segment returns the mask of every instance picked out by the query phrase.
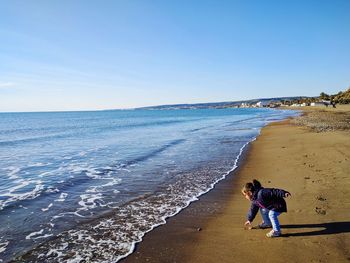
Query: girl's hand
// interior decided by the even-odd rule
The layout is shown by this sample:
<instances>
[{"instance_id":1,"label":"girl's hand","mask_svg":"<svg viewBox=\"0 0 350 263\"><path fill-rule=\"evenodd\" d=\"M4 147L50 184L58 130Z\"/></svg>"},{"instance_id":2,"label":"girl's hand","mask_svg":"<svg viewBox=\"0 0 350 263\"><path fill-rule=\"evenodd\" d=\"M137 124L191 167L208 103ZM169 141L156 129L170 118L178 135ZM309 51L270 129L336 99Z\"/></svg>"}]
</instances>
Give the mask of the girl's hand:
<instances>
[{"instance_id":1,"label":"girl's hand","mask_svg":"<svg viewBox=\"0 0 350 263\"><path fill-rule=\"evenodd\" d=\"M244 225L245 225L245 229L249 229L248 230L252 229L251 223L248 219L248 221L246 221Z\"/></svg>"},{"instance_id":2,"label":"girl's hand","mask_svg":"<svg viewBox=\"0 0 350 263\"><path fill-rule=\"evenodd\" d=\"M288 192L286 192L284 197L287 198L285 197L290 197L292 195Z\"/></svg>"}]
</instances>

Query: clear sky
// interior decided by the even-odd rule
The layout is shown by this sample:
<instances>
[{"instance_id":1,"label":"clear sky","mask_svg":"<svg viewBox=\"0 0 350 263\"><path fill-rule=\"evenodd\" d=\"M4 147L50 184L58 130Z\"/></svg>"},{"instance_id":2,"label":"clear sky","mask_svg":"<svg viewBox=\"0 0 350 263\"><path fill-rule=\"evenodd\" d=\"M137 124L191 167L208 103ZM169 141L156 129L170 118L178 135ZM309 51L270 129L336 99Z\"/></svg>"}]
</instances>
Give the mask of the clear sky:
<instances>
[{"instance_id":1,"label":"clear sky","mask_svg":"<svg viewBox=\"0 0 350 263\"><path fill-rule=\"evenodd\" d=\"M0 111L90 110L99 109L129 108L142 106L166 104L229 101L267 97L290 96L318 96L321 91L332 94L348 88L350 84L350 0L285 1L277 0L238 1L175 0L116 0L112 1L64 0L0 0Z\"/></svg>"}]
</instances>

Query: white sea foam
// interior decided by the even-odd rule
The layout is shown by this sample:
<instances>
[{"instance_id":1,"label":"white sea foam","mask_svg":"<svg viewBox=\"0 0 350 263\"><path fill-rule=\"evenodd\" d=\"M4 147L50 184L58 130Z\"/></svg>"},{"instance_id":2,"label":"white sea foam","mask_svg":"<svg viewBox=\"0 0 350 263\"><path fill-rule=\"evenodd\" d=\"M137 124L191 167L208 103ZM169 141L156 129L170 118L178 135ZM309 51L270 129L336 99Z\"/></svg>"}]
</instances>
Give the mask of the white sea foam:
<instances>
[{"instance_id":1,"label":"white sea foam","mask_svg":"<svg viewBox=\"0 0 350 263\"><path fill-rule=\"evenodd\" d=\"M52 163L48 163L36 162L37 163L32 163L27 166L30 167L43 167L49 165L53 164Z\"/></svg>"},{"instance_id":2,"label":"white sea foam","mask_svg":"<svg viewBox=\"0 0 350 263\"><path fill-rule=\"evenodd\" d=\"M120 184L121 180L120 178L110 178L106 179L111 181L105 184L101 185L101 187L106 187L113 186L119 184Z\"/></svg>"},{"instance_id":3,"label":"white sea foam","mask_svg":"<svg viewBox=\"0 0 350 263\"><path fill-rule=\"evenodd\" d=\"M100 188L97 186L93 186L89 187L86 191L88 193L96 193L100 191L98 189Z\"/></svg>"},{"instance_id":4,"label":"white sea foam","mask_svg":"<svg viewBox=\"0 0 350 263\"><path fill-rule=\"evenodd\" d=\"M30 239L31 239L35 236L41 235L44 231L44 229L42 229L39 231L30 233L30 234L25 237L27 240Z\"/></svg>"},{"instance_id":5,"label":"white sea foam","mask_svg":"<svg viewBox=\"0 0 350 263\"><path fill-rule=\"evenodd\" d=\"M112 178L106 177L102 177L97 179L109 181L107 183L99 185L100 186L91 186L85 191L88 193L94 193L103 192L106 187L111 187L120 184L122 180L120 178L116 178L110 177ZM115 193L120 191L114 190L114 191Z\"/></svg>"},{"instance_id":6,"label":"white sea foam","mask_svg":"<svg viewBox=\"0 0 350 263\"><path fill-rule=\"evenodd\" d=\"M7 246L8 246L9 242L10 241L6 241L1 243L0 244L0 253L4 252L5 251Z\"/></svg>"},{"instance_id":7,"label":"white sea foam","mask_svg":"<svg viewBox=\"0 0 350 263\"><path fill-rule=\"evenodd\" d=\"M56 173L55 172L54 170L52 171L48 171L38 174L39 175L37 176L42 178L43 177L50 176Z\"/></svg>"},{"instance_id":8,"label":"white sea foam","mask_svg":"<svg viewBox=\"0 0 350 263\"><path fill-rule=\"evenodd\" d=\"M41 210L44 212L48 211L53 205L53 203L50 203L47 208L42 208Z\"/></svg>"},{"instance_id":9,"label":"white sea foam","mask_svg":"<svg viewBox=\"0 0 350 263\"><path fill-rule=\"evenodd\" d=\"M68 215L72 215L82 218L86 217L80 214L79 213L80 210L78 210L73 212L69 212L59 213L59 214L52 217L51 222L58 219L62 218Z\"/></svg>"},{"instance_id":10,"label":"white sea foam","mask_svg":"<svg viewBox=\"0 0 350 263\"><path fill-rule=\"evenodd\" d=\"M86 175L89 177L93 179L99 179L103 178L98 172L95 168L89 167L88 167L83 170L86 170ZM82 168L78 168L78 172L80 169Z\"/></svg>"},{"instance_id":11,"label":"white sea foam","mask_svg":"<svg viewBox=\"0 0 350 263\"><path fill-rule=\"evenodd\" d=\"M12 166L10 167L4 168L4 169L9 171L8 175L7 173L9 179L15 180L16 179L20 178L18 174L21 170L22 169L18 167L14 167Z\"/></svg>"},{"instance_id":12,"label":"white sea foam","mask_svg":"<svg viewBox=\"0 0 350 263\"><path fill-rule=\"evenodd\" d=\"M41 229L40 231L30 233L30 234L26 236L27 241L28 240L32 240L43 239L53 236L53 234L45 234L43 236L43 232L44 233L45 229ZM50 228L49 231L51 231Z\"/></svg>"},{"instance_id":13,"label":"white sea foam","mask_svg":"<svg viewBox=\"0 0 350 263\"><path fill-rule=\"evenodd\" d=\"M68 195L68 193L61 193L61 194L58 199L53 200L55 201L58 202L64 202L66 198Z\"/></svg>"},{"instance_id":14,"label":"white sea foam","mask_svg":"<svg viewBox=\"0 0 350 263\"><path fill-rule=\"evenodd\" d=\"M102 206L104 204L103 199L103 197L101 193L96 193L98 194L84 194L80 195L81 201L78 202L78 204L82 207L78 210L87 210L95 208L98 206ZM95 201L99 201L98 203Z\"/></svg>"},{"instance_id":15,"label":"white sea foam","mask_svg":"<svg viewBox=\"0 0 350 263\"><path fill-rule=\"evenodd\" d=\"M45 192L48 193L57 193L61 191L57 188L48 187Z\"/></svg>"},{"instance_id":16,"label":"white sea foam","mask_svg":"<svg viewBox=\"0 0 350 263\"><path fill-rule=\"evenodd\" d=\"M56 249L50 249L46 255L44 254L42 254L38 255L38 258L42 258L46 256L50 257L51 256L53 255L59 258L63 255L63 253L59 251L63 251L68 247L68 243L64 242L61 246Z\"/></svg>"},{"instance_id":17,"label":"white sea foam","mask_svg":"<svg viewBox=\"0 0 350 263\"><path fill-rule=\"evenodd\" d=\"M6 206L14 202L29 199L33 199L39 196L44 188L44 185L43 185L41 180L25 180L22 179L15 181L16 185L8 189L4 192L0 193L2 197L8 197L5 199L0 201L0 210L4 209ZM31 184L35 184L35 186L33 189L23 193L15 193L16 191L21 189Z\"/></svg>"}]
</instances>

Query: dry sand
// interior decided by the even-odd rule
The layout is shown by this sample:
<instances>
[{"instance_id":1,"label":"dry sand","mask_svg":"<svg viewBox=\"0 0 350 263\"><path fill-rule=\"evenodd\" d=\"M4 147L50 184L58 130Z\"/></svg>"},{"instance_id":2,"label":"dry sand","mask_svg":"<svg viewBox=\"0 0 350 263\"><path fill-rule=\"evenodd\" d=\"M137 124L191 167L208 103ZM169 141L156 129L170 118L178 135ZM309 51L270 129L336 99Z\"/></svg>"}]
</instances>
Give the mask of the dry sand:
<instances>
[{"instance_id":1,"label":"dry sand","mask_svg":"<svg viewBox=\"0 0 350 263\"><path fill-rule=\"evenodd\" d=\"M242 162L241 168L233 173L209 192L173 218L169 219L167 224L159 227L146 235L143 242L138 245L136 251L122 262L322 262L350 262L350 129L337 127L338 118L321 118L330 112L336 116L342 114L342 119L345 123L349 121L350 108L345 106L335 109L330 108L325 110L302 108L307 114L296 121L289 120L271 124L262 129L262 133L250 146ZM292 197L287 198L288 213L284 213L279 217L282 228L282 237L269 239L264 234L270 230L244 230L243 224L246 220L246 213L250 205L240 193L241 185L255 178L259 179L264 187L273 187L285 189L292 193ZM324 126L325 119L337 121L331 124ZM252 225L260 223L261 219L259 214ZM319 130L314 127L333 127Z\"/></svg>"}]
</instances>

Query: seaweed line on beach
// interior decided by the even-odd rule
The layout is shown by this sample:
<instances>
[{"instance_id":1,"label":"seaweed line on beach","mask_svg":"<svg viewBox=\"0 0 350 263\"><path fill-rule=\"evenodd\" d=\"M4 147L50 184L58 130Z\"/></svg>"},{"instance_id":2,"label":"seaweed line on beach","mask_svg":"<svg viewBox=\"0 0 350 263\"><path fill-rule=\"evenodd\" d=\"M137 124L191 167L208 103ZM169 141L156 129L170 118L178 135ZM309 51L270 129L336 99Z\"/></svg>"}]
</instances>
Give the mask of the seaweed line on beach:
<instances>
[{"instance_id":1,"label":"seaweed line on beach","mask_svg":"<svg viewBox=\"0 0 350 263\"><path fill-rule=\"evenodd\" d=\"M350 112L340 112L318 111L303 112L305 113L303 115L292 119L291 123L301 126L305 126L311 129L316 132L323 132L339 130L348 131L350 130Z\"/></svg>"}]
</instances>

